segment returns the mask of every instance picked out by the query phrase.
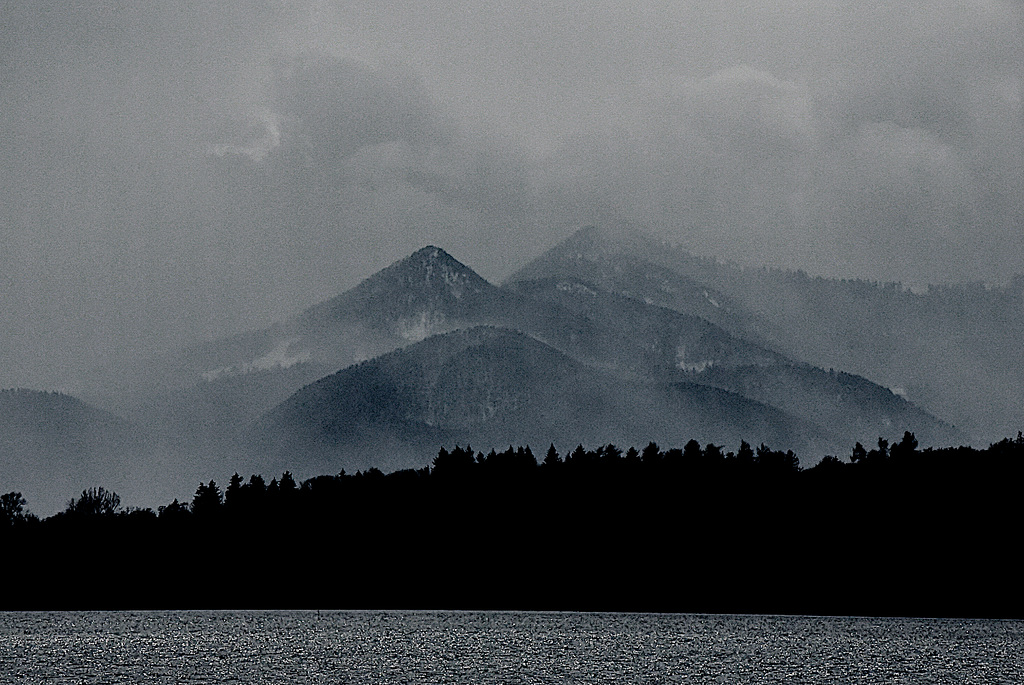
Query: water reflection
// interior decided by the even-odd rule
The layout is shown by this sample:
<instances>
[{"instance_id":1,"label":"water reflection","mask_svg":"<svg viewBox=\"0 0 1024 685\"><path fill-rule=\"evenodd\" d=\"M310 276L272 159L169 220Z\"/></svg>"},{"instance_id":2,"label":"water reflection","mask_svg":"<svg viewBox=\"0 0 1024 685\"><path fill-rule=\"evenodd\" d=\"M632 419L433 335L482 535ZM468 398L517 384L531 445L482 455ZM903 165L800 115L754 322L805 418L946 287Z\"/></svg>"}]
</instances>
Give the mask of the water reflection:
<instances>
[{"instance_id":1,"label":"water reflection","mask_svg":"<svg viewBox=\"0 0 1024 685\"><path fill-rule=\"evenodd\" d=\"M616 614L446 612L148 612L0 613L0 673L8 683L471 683L475 685L563 683L1019 683L1024 682L1024 621Z\"/></svg>"}]
</instances>

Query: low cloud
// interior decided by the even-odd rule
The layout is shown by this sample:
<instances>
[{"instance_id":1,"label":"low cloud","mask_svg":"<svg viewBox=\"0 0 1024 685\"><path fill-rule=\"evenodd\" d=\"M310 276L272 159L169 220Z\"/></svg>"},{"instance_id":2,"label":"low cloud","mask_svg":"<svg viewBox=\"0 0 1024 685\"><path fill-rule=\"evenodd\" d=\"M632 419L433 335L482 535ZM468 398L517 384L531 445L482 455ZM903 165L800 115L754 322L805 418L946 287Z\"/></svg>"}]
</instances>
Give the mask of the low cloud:
<instances>
[{"instance_id":1,"label":"low cloud","mask_svg":"<svg viewBox=\"0 0 1024 685\"><path fill-rule=\"evenodd\" d=\"M920 283L975 279L1004 282L1024 264L1024 81L1024 7L1010 0L835 4L791 0L783 3L601 2L585 11L530 1L485 7L475 3L267 2L139 4L123 9L61 3L4 4L0 70L0 208L2 316L0 386L72 387L76 372L108 355L140 354L268 323L332 295L428 242L441 245L495 281L585 223L629 222L697 252L754 264L771 263L828 275Z\"/></svg>"},{"instance_id":2,"label":"low cloud","mask_svg":"<svg viewBox=\"0 0 1024 685\"><path fill-rule=\"evenodd\" d=\"M261 110L253 115L239 126L240 130L226 137L238 139L235 143L218 142L209 146L210 154L220 157L235 155L246 157L255 162L260 162L277 147L281 144L281 124L278 116L270 110Z\"/></svg>"}]
</instances>

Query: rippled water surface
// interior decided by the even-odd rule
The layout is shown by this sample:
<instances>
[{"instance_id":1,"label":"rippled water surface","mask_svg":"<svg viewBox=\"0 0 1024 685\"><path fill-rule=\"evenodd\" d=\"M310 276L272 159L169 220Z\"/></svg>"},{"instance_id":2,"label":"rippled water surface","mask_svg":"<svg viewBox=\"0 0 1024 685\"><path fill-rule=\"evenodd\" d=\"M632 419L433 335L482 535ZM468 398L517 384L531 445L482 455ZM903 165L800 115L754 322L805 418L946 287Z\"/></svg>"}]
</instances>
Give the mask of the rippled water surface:
<instances>
[{"instance_id":1,"label":"rippled water surface","mask_svg":"<svg viewBox=\"0 0 1024 685\"><path fill-rule=\"evenodd\" d=\"M1024 683L1024 621L1007 621L684 615L427 612L144 612L0 613L0 683L463 683L477 685L508 683L828 683Z\"/></svg>"}]
</instances>

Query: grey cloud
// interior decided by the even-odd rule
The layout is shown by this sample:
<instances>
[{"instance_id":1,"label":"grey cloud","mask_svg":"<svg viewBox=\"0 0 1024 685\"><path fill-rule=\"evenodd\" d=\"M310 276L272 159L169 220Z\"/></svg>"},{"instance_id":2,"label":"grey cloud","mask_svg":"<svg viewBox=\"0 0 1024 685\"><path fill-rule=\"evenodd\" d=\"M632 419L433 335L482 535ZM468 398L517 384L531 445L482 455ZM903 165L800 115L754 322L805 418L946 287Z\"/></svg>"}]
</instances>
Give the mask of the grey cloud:
<instances>
[{"instance_id":1,"label":"grey cloud","mask_svg":"<svg viewBox=\"0 0 1024 685\"><path fill-rule=\"evenodd\" d=\"M276 101L280 106L282 115L294 123L296 133L304 139L313 155L333 161L347 157L362 147L402 140L414 144L427 144L443 140L442 124L432 115L429 97L412 74L385 74L354 61L333 59L320 55L303 57L297 64L284 64L276 81Z\"/></svg>"},{"instance_id":2,"label":"grey cloud","mask_svg":"<svg viewBox=\"0 0 1024 685\"><path fill-rule=\"evenodd\" d=\"M219 157L234 155L244 156L255 162L260 162L281 144L281 122L279 116L272 111L264 109L245 119L233 121L231 126L220 125L214 137L218 142L209 146L209 152ZM225 142L233 139L234 142Z\"/></svg>"},{"instance_id":3,"label":"grey cloud","mask_svg":"<svg viewBox=\"0 0 1024 685\"><path fill-rule=\"evenodd\" d=\"M631 222L700 253L827 274L915 282L1007 278L1024 264L1024 108L1022 5L998 0L841 4L813 2L597 2L585 8L545 3L252 2L221 3L4 3L0 37L0 236L3 240L0 383L59 387L80 367L107 354L139 354L268 322L332 295L426 243L439 243L495 281L581 224Z\"/></svg>"}]
</instances>

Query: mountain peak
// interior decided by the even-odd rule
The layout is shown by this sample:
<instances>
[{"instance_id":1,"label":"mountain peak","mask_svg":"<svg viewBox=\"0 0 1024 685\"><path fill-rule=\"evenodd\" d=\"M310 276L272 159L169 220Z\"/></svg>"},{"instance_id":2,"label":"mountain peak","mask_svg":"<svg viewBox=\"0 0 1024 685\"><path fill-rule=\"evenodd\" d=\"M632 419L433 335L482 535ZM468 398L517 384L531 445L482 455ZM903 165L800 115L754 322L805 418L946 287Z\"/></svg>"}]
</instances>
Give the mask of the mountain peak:
<instances>
[{"instance_id":1,"label":"mountain peak","mask_svg":"<svg viewBox=\"0 0 1024 685\"><path fill-rule=\"evenodd\" d=\"M428 245L372 275L350 290L308 310L304 315L307 321L318 322L325 317L332 319L356 317L408 340L416 340L448 329L498 289L440 247Z\"/></svg>"},{"instance_id":2,"label":"mountain peak","mask_svg":"<svg viewBox=\"0 0 1024 685\"><path fill-rule=\"evenodd\" d=\"M372 277L367 282L378 280L407 288L425 289L435 293L442 292L459 300L466 294L478 292L488 286L487 282L474 271L456 259L439 247L429 245L418 250L408 257L393 264Z\"/></svg>"},{"instance_id":3,"label":"mountain peak","mask_svg":"<svg viewBox=\"0 0 1024 685\"><path fill-rule=\"evenodd\" d=\"M427 245L417 250L407 257L397 263L412 261L447 262L453 262L458 263L457 260L443 249L432 245Z\"/></svg>"},{"instance_id":4,"label":"mountain peak","mask_svg":"<svg viewBox=\"0 0 1024 685\"><path fill-rule=\"evenodd\" d=\"M533 261L525 265L506 279L506 283L548 276L555 272L566 273L565 268L585 270L577 275L584 278L593 277L590 271L594 265L617 265L624 259L657 262L658 256L666 250L664 244L631 226L619 224L614 226L592 225L583 227Z\"/></svg>"}]
</instances>

